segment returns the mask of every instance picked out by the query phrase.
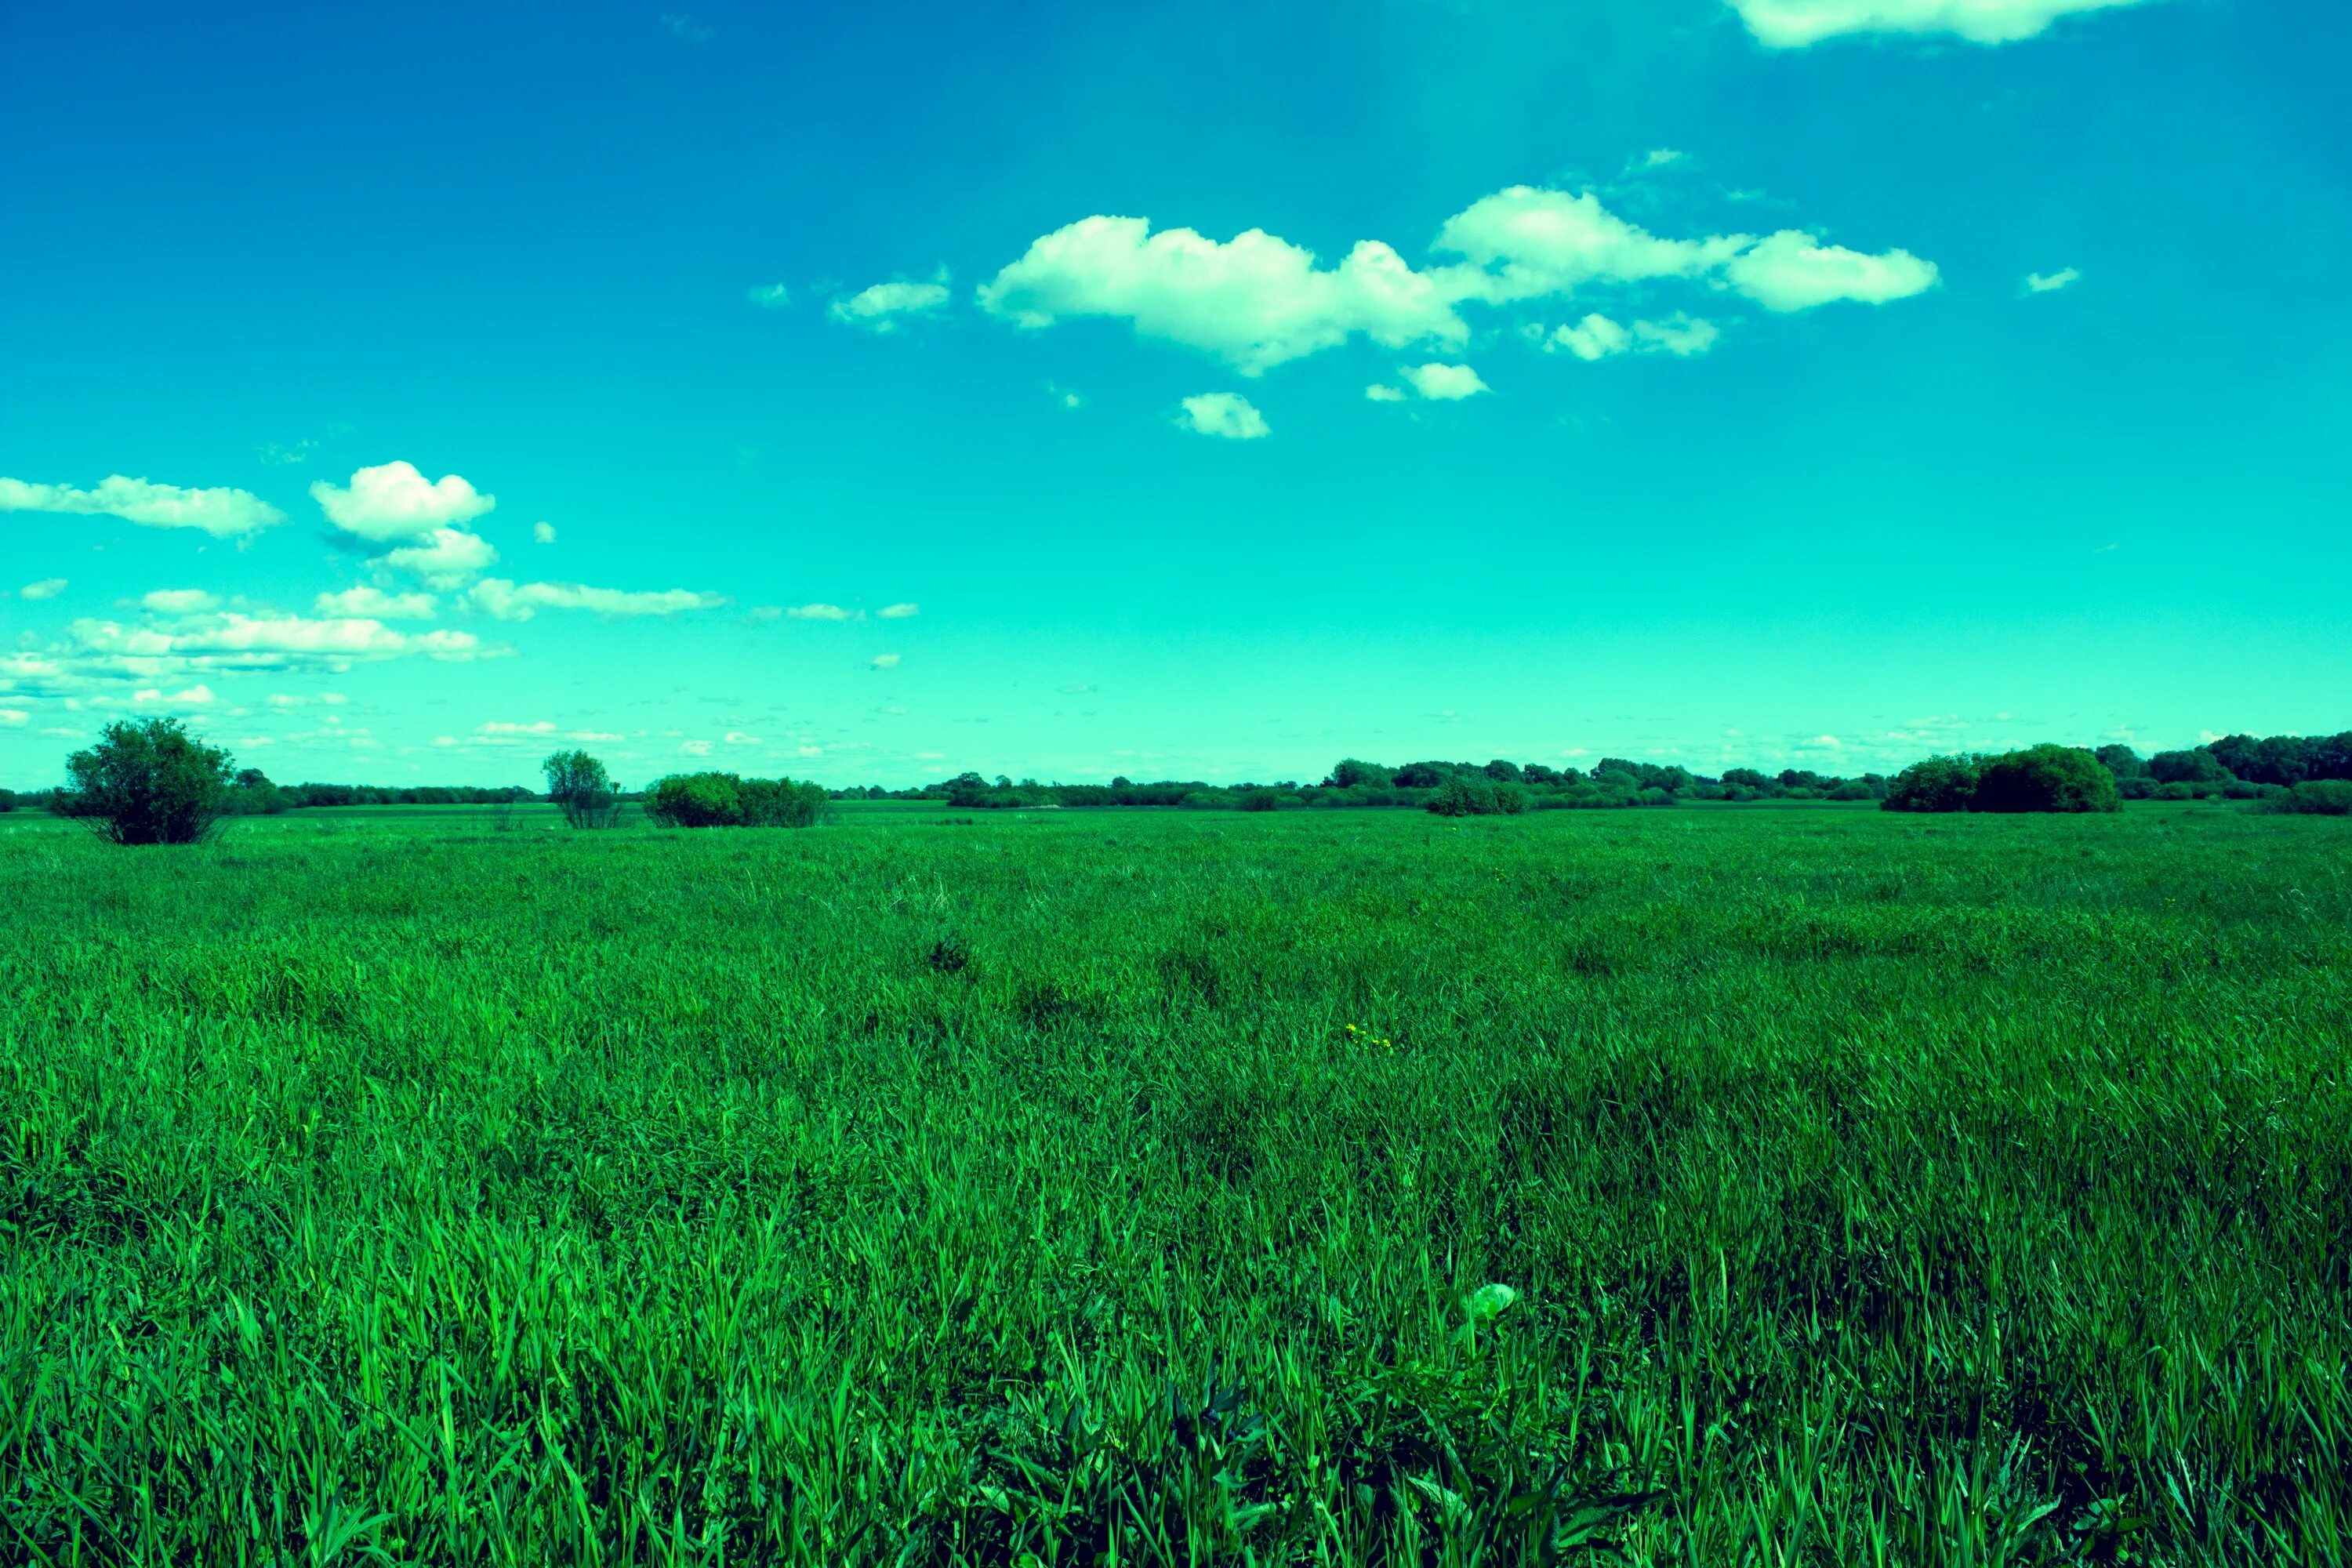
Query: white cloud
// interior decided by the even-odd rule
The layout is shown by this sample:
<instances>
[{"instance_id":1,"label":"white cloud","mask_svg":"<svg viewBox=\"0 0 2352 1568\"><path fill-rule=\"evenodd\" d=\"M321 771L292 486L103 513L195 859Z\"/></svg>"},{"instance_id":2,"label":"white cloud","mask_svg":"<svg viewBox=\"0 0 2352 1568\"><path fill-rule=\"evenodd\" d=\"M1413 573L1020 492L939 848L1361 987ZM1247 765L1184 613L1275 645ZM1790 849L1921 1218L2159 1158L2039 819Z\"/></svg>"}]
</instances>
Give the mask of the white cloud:
<instances>
[{"instance_id":1,"label":"white cloud","mask_svg":"<svg viewBox=\"0 0 2352 1568\"><path fill-rule=\"evenodd\" d=\"M675 37L688 43L698 45L709 43L716 37L715 28L688 15L673 13L662 13L659 18L666 28Z\"/></svg>"},{"instance_id":2,"label":"white cloud","mask_svg":"<svg viewBox=\"0 0 2352 1568\"><path fill-rule=\"evenodd\" d=\"M220 602L214 594L198 589L158 589L143 594L138 602L140 607L156 612L175 615L207 612L216 609Z\"/></svg>"},{"instance_id":3,"label":"white cloud","mask_svg":"<svg viewBox=\"0 0 2352 1568\"><path fill-rule=\"evenodd\" d=\"M721 606L730 602L720 595L685 590L635 592L559 583L516 583L500 579L486 579L471 588L470 602L501 620L529 620L541 609L584 610L606 616L662 616Z\"/></svg>"},{"instance_id":4,"label":"white cloud","mask_svg":"<svg viewBox=\"0 0 2352 1568\"><path fill-rule=\"evenodd\" d=\"M901 280L873 285L856 293L834 299L828 311L832 320L842 324L858 326L877 332L894 331L901 318L926 315L948 304L951 293L943 282L912 282Z\"/></svg>"},{"instance_id":5,"label":"white cloud","mask_svg":"<svg viewBox=\"0 0 2352 1568\"><path fill-rule=\"evenodd\" d=\"M230 612L136 626L90 619L74 621L61 665L85 676L157 679L202 669L257 670L341 667L414 655L459 662L495 655L505 650L485 648L472 634L446 630L415 634L396 632L373 617L311 618L274 613L254 616Z\"/></svg>"},{"instance_id":6,"label":"white cloud","mask_svg":"<svg viewBox=\"0 0 2352 1568\"><path fill-rule=\"evenodd\" d=\"M1181 413L1177 421L1180 426L1208 436L1244 440L1265 437L1271 430L1261 412L1240 395L1220 391L1181 398Z\"/></svg>"},{"instance_id":7,"label":"white cloud","mask_svg":"<svg viewBox=\"0 0 2352 1568\"><path fill-rule=\"evenodd\" d=\"M1635 162L1635 166L1642 169L1654 169L1671 166L1686 161L1689 156L1687 153L1675 149L1661 148L1649 151Z\"/></svg>"},{"instance_id":8,"label":"white cloud","mask_svg":"<svg viewBox=\"0 0 2352 1568\"><path fill-rule=\"evenodd\" d=\"M39 601L53 598L61 594L68 585L68 579L52 577L26 584L18 590L20 596L28 601Z\"/></svg>"},{"instance_id":9,"label":"white cloud","mask_svg":"<svg viewBox=\"0 0 2352 1568\"><path fill-rule=\"evenodd\" d=\"M1381 384L1372 384L1365 388L1364 395L1369 400L1378 402L1402 402L1406 400L1407 394L1396 386Z\"/></svg>"},{"instance_id":10,"label":"white cloud","mask_svg":"<svg viewBox=\"0 0 2352 1568\"><path fill-rule=\"evenodd\" d=\"M1082 395L1075 391L1049 383L1045 387L1048 396L1059 406L1066 410L1076 410L1084 406L1086 400Z\"/></svg>"},{"instance_id":11,"label":"white cloud","mask_svg":"<svg viewBox=\"0 0 2352 1568\"><path fill-rule=\"evenodd\" d=\"M2077 268L2068 267L2051 274L2029 273L2023 281L2025 292L2038 294L2063 289L2079 280L2081 275Z\"/></svg>"},{"instance_id":12,"label":"white cloud","mask_svg":"<svg viewBox=\"0 0 2352 1568\"><path fill-rule=\"evenodd\" d=\"M1546 335L1538 329L1535 335L1547 353L1569 353L1589 363L1624 353L1664 353L1685 358L1706 352L1721 335L1714 323L1679 313L1658 321L1637 320L1628 326L1598 313L1591 313L1576 323L1562 325Z\"/></svg>"},{"instance_id":13,"label":"white cloud","mask_svg":"<svg viewBox=\"0 0 2352 1568\"><path fill-rule=\"evenodd\" d=\"M10 708L0 708L0 724L12 727L24 725L28 721L30 715L27 710Z\"/></svg>"},{"instance_id":14,"label":"white cloud","mask_svg":"<svg viewBox=\"0 0 2352 1568\"><path fill-rule=\"evenodd\" d=\"M777 309L790 305L792 296L788 286L782 282L752 288L748 292L748 299L765 309Z\"/></svg>"},{"instance_id":15,"label":"white cloud","mask_svg":"<svg viewBox=\"0 0 2352 1568\"><path fill-rule=\"evenodd\" d=\"M91 490L0 478L0 511L29 511L116 516L144 526L196 529L214 537L235 537L280 522L284 514L245 490L233 489L189 489L117 475L109 477Z\"/></svg>"},{"instance_id":16,"label":"white cloud","mask_svg":"<svg viewBox=\"0 0 2352 1568\"><path fill-rule=\"evenodd\" d=\"M489 737L517 736L520 737L551 735L556 732L558 726L551 721L527 722L488 721L477 726L475 732L478 736Z\"/></svg>"},{"instance_id":17,"label":"white cloud","mask_svg":"<svg viewBox=\"0 0 2352 1568\"><path fill-rule=\"evenodd\" d=\"M1880 303L1919 292L1936 281L1936 267L1899 248L1874 254L1823 245L1811 233L1790 228L1764 238L1739 233L1678 238L1658 236L1608 210L1595 195L1520 185L1486 195L1444 222L1433 249L1459 258L1417 270L1387 244L1363 239L1335 267L1318 267L1315 253L1255 228L1222 243L1185 227L1152 232L1146 218L1092 216L1040 237L978 291L982 309L1027 330L1089 315L1129 320L1138 334L1204 351L1253 377L1282 363L1338 346L1359 333L1392 349L1423 342L1458 348L1470 331L1457 308L1468 302L1500 307L1599 288L1674 280L1733 289L1775 310L1797 310L1839 299Z\"/></svg>"},{"instance_id":18,"label":"white cloud","mask_svg":"<svg viewBox=\"0 0 2352 1568\"><path fill-rule=\"evenodd\" d=\"M724 737L725 743L736 745L757 745L762 743L761 737L736 731L728 731Z\"/></svg>"},{"instance_id":19,"label":"white cloud","mask_svg":"<svg viewBox=\"0 0 2352 1568\"><path fill-rule=\"evenodd\" d=\"M819 602L786 607L784 613L789 618L829 622L848 622L863 618L863 613L827 603Z\"/></svg>"},{"instance_id":20,"label":"white cloud","mask_svg":"<svg viewBox=\"0 0 2352 1568\"><path fill-rule=\"evenodd\" d=\"M557 531L551 523L542 521L533 524L532 536L534 543L544 545L555 542L557 538Z\"/></svg>"},{"instance_id":21,"label":"white cloud","mask_svg":"<svg viewBox=\"0 0 2352 1568\"><path fill-rule=\"evenodd\" d=\"M1104 316L1130 320L1140 335L1173 342L1218 355L1247 375L1342 342L1359 331L1391 348L1426 339L1459 343L1468 331L1433 279L1412 269L1389 245L1360 241L1336 268L1318 268L1314 253L1255 228L1220 243L1186 227L1150 232L1148 219L1096 215L1042 237L978 292L983 310L1033 330L1072 317Z\"/></svg>"},{"instance_id":22,"label":"white cloud","mask_svg":"<svg viewBox=\"0 0 2352 1568\"><path fill-rule=\"evenodd\" d=\"M877 670L887 670L898 668L901 661L901 656L895 653L876 655L869 662L871 668Z\"/></svg>"},{"instance_id":23,"label":"white cloud","mask_svg":"<svg viewBox=\"0 0 2352 1568\"><path fill-rule=\"evenodd\" d=\"M374 587L362 585L333 593L320 593L314 602L314 611L322 616L373 617L384 620L431 619L437 602L432 595L421 593L388 594Z\"/></svg>"},{"instance_id":24,"label":"white cloud","mask_svg":"<svg viewBox=\"0 0 2352 1568\"><path fill-rule=\"evenodd\" d=\"M357 537L380 543L422 540L459 527L494 510L496 497L479 494L464 478L452 473L430 483L409 461L400 460L355 470L347 488L317 481L309 490L336 527Z\"/></svg>"},{"instance_id":25,"label":"white cloud","mask_svg":"<svg viewBox=\"0 0 2352 1568\"><path fill-rule=\"evenodd\" d=\"M877 612L879 619L895 619L912 618L919 614L919 605L910 602L903 602L886 605Z\"/></svg>"},{"instance_id":26,"label":"white cloud","mask_svg":"<svg viewBox=\"0 0 2352 1568\"><path fill-rule=\"evenodd\" d=\"M1841 300L1877 304L1915 295L1933 287L1939 274L1936 266L1899 248L1874 255L1835 246L1822 246L1811 234L1793 229L1779 231L1739 254L1723 270L1730 288L1777 312L1800 311Z\"/></svg>"},{"instance_id":27,"label":"white cloud","mask_svg":"<svg viewBox=\"0 0 2352 1568\"><path fill-rule=\"evenodd\" d=\"M1421 397L1427 400L1454 401L1462 400L1491 390L1472 366L1430 363L1417 366L1403 368L1399 373L1402 379Z\"/></svg>"},{"instance_id":28,"label":"white cloud","mask_svg":"<svg viewBox=\"0 0 2352 1568\"><path fill-rule=\"evenodd\" d=\"M2062 16L2134 4L2139 0L1728 0L1759 41L1772 48L1803 47L1832 37L1869 33L1948 34L1979 44L2008 43L2037 36Z\"/></svg>"},{"instance_id":29,"label":"white cloud","mask_svg":"<svg viewBox=\"0 0 2352 1568\"><path fill-rule=\"evenodd\" d=\"M443 527L434 531L426 540L390 551L373 563L414 575L437 590L457 589L496 563L499 557L494 548L482 537L459 527Z\"/></svg>"},{"instance_id":30,"label":"white cloud","mask_svg":"<svg viewBox=\"0 0 2352 1568\"><path fill-rule=\"evenodd\" d=\"M682 753L694 756L708 756L713 749L713 742L707 740L687 740L681 742L679 749Z\"/></svg>"},{"instance_id":31,"label":"white cloud","mask_svg":"<svg viewBox=\"0 0 2352 1568\"><path fill-rule=\"evenodd\" d=\"M166 694L158 688L133 691L131 701L133 706L167 709L194 709L209 705L215 701L215 696L209 687L199 683L176 693Z\"/></svg>"}]
</instances>

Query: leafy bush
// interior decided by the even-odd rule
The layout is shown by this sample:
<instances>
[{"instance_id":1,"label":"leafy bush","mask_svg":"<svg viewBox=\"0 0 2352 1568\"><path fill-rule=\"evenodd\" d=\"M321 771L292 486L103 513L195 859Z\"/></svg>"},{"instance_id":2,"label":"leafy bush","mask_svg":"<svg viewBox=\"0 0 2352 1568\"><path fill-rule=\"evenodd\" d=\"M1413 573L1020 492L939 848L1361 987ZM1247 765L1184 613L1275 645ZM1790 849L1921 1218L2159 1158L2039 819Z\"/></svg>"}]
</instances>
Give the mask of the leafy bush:
<instances>
[{"instance_id":1,"label":"leafy bush","mask_svg":"<svg viewBox=\"0 0 2352 1568\"><path fill-rule=\"evenodd\" d=\"M1862 801L1874 798L1874 793L1868 784L1856 781L1847 781L1830 792L1829 798L1837 801Z\"/></svg>"},{"instance_id":2,"label":"leafy bush","mask_svg":"<svg viewBox=\"0 0 2352 1568\"><path fill-rule=\"evenodd\" d=\"M2272 814L2342 816L2352 815L2352 782L2338 780L2320 780L2300 783L2284 791L2263 799L2258 809Z\"/></svg>"},{"instance_id":3,"label":"leafy bush","mask_svg":"<svg viewBox=\"0 0 2352 1568\"><path fill-rule=\"evenodd\" d=\"M2089 751L2053 744L2042 744L2000 755L1980 765L1969 809L1999 813L2066 813L2111 812L2120 809L2115 775Z\"/></svg>"},{"instance_id":4,"label":"leafy bush","mask_svg":"<svg viewBox=\"0 0 2352 1568\"><path fill-rule=\"evenodd\" d=\"M210 837L224 814L232 759L226 751L205 744L175 720L160 718L109 723L96 746L72 754L67 764L72 785L52 809L84 822L103 838L125 846L196 843Z\"/></svg>"},{"instance_id":5,"label":"leafy bush","mask_svg":"<svg viewBox=\"0 0 2352 1568\"><path fill-rule=\"evenodd\" d=\"M5 814L15 810L18 804L18 797L13 790L0 788L0 814Z\"/></svg>"},{"instance_id":6,"label":"leafy bush","mask_svg":"<svg viewBox=\"0 0 2352 1568\"><path fill-rule=\"evenodd\" d=\"M706 772L665 776L649 788L645 804L646 814L661 826L692 827L748 826L808 827L816 824L826 806L828 796L822 785L783 778L772 780L746 779L731 773Z\"/></svg>"},{"instance_id":7,"label":"leafy bush","mask_svg":"<svg viewBox=\"0 0 2352 1568\"><path fill-rule=\"evenodd\" d=\"M1977 788L1977 768L1970 759L1958 756L1930 757L1904 769L1893 782L1881 808L1891 811L1919 813L1963 812L1969 810Z\"/></svg>"}]
</instances>

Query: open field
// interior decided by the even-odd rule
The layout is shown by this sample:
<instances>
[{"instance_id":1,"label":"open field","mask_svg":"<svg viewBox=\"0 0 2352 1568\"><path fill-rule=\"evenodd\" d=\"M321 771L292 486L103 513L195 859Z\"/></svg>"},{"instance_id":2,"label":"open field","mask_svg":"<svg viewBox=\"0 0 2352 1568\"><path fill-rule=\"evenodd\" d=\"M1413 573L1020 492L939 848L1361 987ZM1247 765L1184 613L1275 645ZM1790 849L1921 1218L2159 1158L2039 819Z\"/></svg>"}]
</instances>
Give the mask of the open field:
<instances>
[{"instance_id":1,"label":"open field","mask_svg":"<svg viewBox=\"0 0 2352 1568\"><path fill-rule=\"evenodd\" d=\"M2352 1531L2352 820L2165 807L2102 817L1898 817L1863 808L1567 812L1450 825L1416 812L981 814L856 808L814 832L503 832L462 808L250 820L196 850L112 850L45 818L0 823L0 1560L53 1563L412 1562L1525 1562L1607 1538L1638 1561L1684 1563L2335 1563Z\"/></svg>"}]
</instances>

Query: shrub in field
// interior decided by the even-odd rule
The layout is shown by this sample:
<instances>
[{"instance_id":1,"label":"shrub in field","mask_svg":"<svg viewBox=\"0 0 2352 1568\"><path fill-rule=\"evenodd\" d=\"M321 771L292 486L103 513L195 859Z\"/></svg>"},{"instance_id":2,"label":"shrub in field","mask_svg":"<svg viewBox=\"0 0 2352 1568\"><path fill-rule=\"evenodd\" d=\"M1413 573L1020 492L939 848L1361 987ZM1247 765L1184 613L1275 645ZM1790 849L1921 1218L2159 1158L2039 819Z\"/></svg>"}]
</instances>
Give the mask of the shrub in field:
<instances>
[{"instance_id":1,"label":"shrub in field","mask_svg":"<svg viewBox=\"0 0 2352 1568\"><path fill-rule=\"evenodd\" d=\"M2042 744L2002 754L1981 764L1969 809L2000 813L2063 813L2111 812L2120 808L2115 776L2088 751L2053 744Z\"/></svg>"},{"instance_id":2,"label":"shrub in field","mask_svg":"<svg viewBox=\"0 0 2352 1568\"><path fill-rule=\"evenodd\" d=\"M2352 781L2321 780L2300 783L2284 791L2263 799L2258 809L2272 814L2345 816L2352 814Z\"/></svg>"},{"instance_id":3,"label":"shrub in field","mask_svg":"<svg viewBox=\"0 0 2352 1568\"><path fill-rule=\"evenodd\" d=\"M553 752L542 763L551 801L559 807L567 824L576 828L607 828L616 825L619 817L619 796L601 761L581 750Z\"/></svg>"},{"instance_id":4,"label":"shrub in field","mask_svg":"<svg viewBox=\"0 0 2352 1568\"><path fill-rule=\"evenodd\" d=\"M1977 767L1969 758L1957 756L1929 757L1903 770L1893 782L1881 807L1888 811L1920 813L1960 812L1969 810L1977 787Z\"/></svg>"},{"instance_id":5,"label":"shrub in field","mask_svg":"<svg viewBox=\"0 0 2352 1568\"><path fill-rule=\"evenodd\" d=\"M782 778L773 780L746 779L731 773L707 772L667 776L656 782L647 793L645 810L662 826L693 827L738 826L776 826L804 827L815 825L829 798L823 786Z\"/></svg>"},{"instance_id":6,"label":"shrub in field","mask_svg":"<svg viewBox=\"0 0 2352 1568\"><path fill-rule=\"evenodd\" d=\"M1425 809L1435 815L1452 817L1489 815L1520 815L1528 809L1528 795L1517 784L1494 782L1479 776L1458 774L1448 777L1425 804Z\"/></svg>"},{"instance_id":7,"label":"shrub in field","mask_svg":"<svg viewBox=\"0 0 2352 1568\"><path fill-rule=\"evenodd\" d=\"M0 815L15 810L18 803L18 797L13 790L0 788Z\"/></svg>"},{"instance_id":8,"label":"shrub in field","mask_svg":"<svg viewBox=\"0 0 2352 1568\"><path fill-rule=\"evenodd\" d=\"M73 754L67 763L71 788L60 796L56 809L88 825L103 838L121 845L189 844L208 838L224 812L232 761L226 751L205 744L175 720L159 718L109 723L97 745Z\"/></svg>"}]
</instances>

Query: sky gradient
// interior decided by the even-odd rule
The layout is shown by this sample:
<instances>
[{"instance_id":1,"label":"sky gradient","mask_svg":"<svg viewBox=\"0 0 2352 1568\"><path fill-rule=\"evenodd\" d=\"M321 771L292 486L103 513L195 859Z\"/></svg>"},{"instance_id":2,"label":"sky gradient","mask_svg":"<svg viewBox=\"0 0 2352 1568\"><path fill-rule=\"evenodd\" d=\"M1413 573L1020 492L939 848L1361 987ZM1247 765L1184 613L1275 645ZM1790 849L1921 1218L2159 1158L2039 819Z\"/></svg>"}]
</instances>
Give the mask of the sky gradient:
<instances>
[{"instance_id":1,"label":"sky gradient","mask_svg":"<svg viewBox=\"0 0 2352 1568\"><path fill-rule=\"evenodd\" d=\"M2352 16L2279 0L1703 0L1134 5L176 7L0 0L0 784L38 788L110 717L173 711L280 781L530 783L551 745L578 736L626 783L698 765L895 786L972 770L1045 779L1311 777L1343 754L1889 769L1934 750L2352 728L2352 488L2347 482L2352 147L2332 65L2352 54Z\"/></svg>"}]
</instances>

